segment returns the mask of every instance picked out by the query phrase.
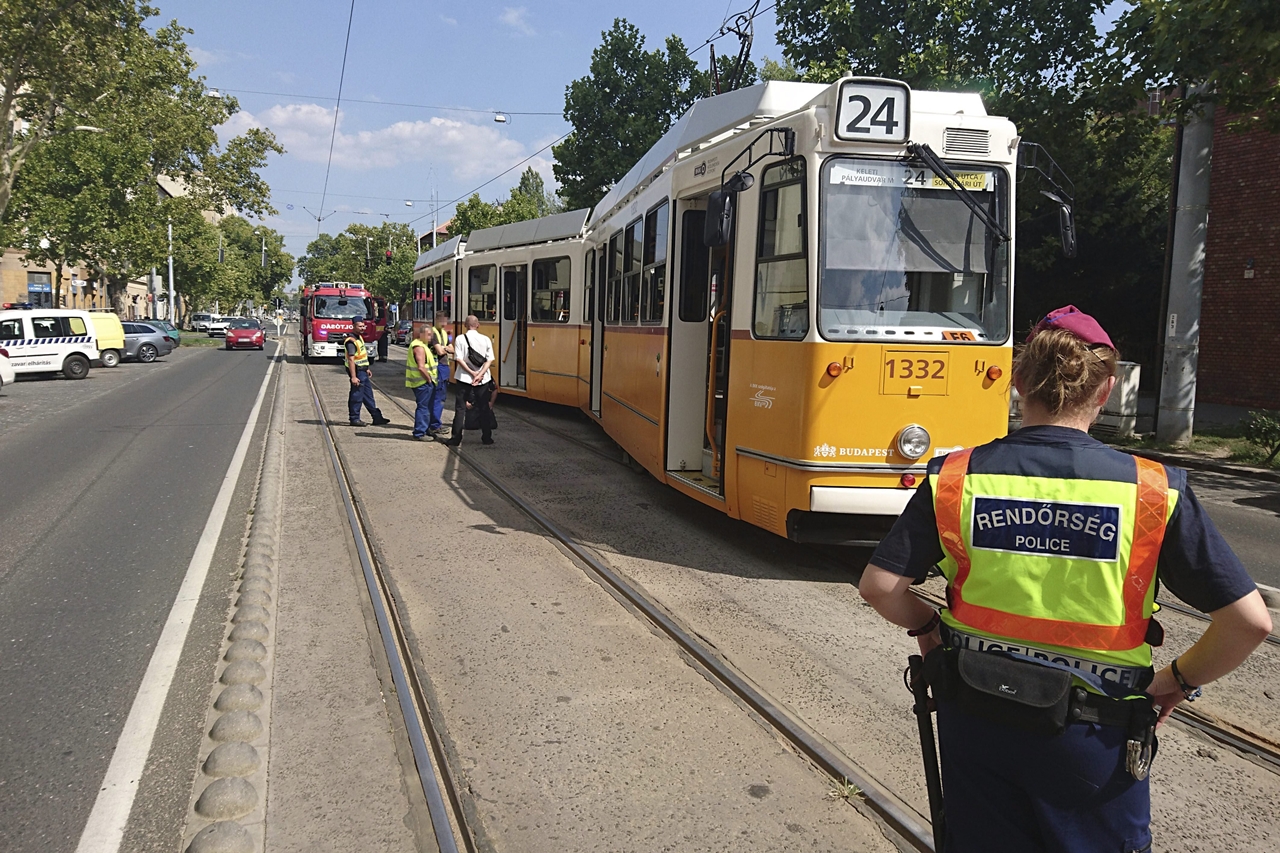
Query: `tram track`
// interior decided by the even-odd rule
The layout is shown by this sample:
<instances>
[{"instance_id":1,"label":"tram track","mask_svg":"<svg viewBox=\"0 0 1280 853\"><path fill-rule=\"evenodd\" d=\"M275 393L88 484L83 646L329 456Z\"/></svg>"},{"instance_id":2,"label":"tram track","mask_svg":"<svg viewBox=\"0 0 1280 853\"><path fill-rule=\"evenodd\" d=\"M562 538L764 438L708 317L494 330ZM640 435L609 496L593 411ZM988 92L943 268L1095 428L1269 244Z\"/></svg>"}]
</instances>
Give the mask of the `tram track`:
<instances>
[{"instance_id":1,"label":"tram track","mask_svg":"<svg viewBox=\"0 0 1280 853\"><path fill-rule=\"evenodd\" d=\"M448 766L439 733L432 721L432 712L413 660L403 620L367 534L366 514L349 475L341 451L334 438L332 424L322 401L311 366L307 364L306 372L313 403L346 512L349 526L383 646L435 837L440 853L476 853L474 834L467 825L466 813L459 796L459 787Z\"/></svg>"},{"instance_id":2,"label":"tram track","mask_svg":"<svg viewBox=\"0 0 1280 853\"><path fill-rule=\"evenodd\" d=\"M933 852L932 830L929 821L895 792L794 715L723 658L691 628L685 626L620 573L605 564L593 550L579 542L502 479L459 448L449 446L448 450L565 549L586 573L654 626L697 664L702 671L752 711L778 735L829 777L834 786L855 786L864 809L901 840L901 848ZM525 417L519 419L621 465L625 463L584 442ZM384 392L383 396L410 418L414 411L395 396Z\"/></svg>"}]
</instances>

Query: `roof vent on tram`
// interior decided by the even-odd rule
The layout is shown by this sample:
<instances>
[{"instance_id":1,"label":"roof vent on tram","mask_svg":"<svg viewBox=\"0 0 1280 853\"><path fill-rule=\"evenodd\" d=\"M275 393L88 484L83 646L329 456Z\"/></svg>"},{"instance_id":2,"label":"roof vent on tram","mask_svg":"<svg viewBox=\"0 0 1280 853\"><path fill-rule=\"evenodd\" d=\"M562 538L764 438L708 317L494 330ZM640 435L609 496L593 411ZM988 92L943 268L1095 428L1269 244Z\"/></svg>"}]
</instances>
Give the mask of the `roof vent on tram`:
<instances>
[{"instance_id":1,"label":"roof vent on tram","mask_svg":"<svg viewBox=\"0 0 1280 853\"><path fill-rule=\"evenodd\" d=\"M986 130L947 127L944 131L944 156L953 155L990 156L990 132Z\"/></svg>"}]
</instances>

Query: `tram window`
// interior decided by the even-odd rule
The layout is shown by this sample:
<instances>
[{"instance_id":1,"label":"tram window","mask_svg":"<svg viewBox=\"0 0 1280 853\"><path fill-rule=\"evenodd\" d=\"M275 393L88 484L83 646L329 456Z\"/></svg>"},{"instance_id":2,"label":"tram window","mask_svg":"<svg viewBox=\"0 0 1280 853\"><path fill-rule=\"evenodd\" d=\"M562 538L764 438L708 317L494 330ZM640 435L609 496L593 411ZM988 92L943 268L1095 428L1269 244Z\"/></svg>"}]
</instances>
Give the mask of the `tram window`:
<instances>
[{"instance_id":1,"label":"tram window","mask_svg":"<svg viewBox=\"0 0 1280 853\"><path fill-rule=\"evenodd\" d=\"M666 291L666 264L669 206L665 203L649 212L645 219L642 291L640 320L644 323L661 323L664 315Z\"/></svg>"},{"instance_id":2,"label":"tram window","mask_svg":"<svg viewBox=\"0 0 1280 853\"><path fill-rule=\"evenodd\" d=\"M686 210L682 218L681 263L680 320L684 322L701 322L707 319L709 290L709 253L703 241L706 212L701 210Z\"/></svg>"},{"instance_id":3,"label":"tram window","mask_svg":"<svg viewBox=\"0 0 1280 853\"><path fill-rule=\"evenodd\" d=\"M538 260L533 263L533 278L532 299L530 309L530 319L535 322L546 322L567 323L569 310L569 288L571 265L569 257Z\"/></svg>"},{"instance_id":4,"label":"tram window","mask_svg":"<svg viewBox=\"0 0 1280 853\"><path fill-rule=\"evenodd\" d=\"M469 313L475 315L478 319L491 321L497 318L497 299L496 276L494 265L483 265L469 269L469 301L468 305Z\"/></svg>"},{"instance_id":5,"label":"tram window","mask_svg":"<svg viewBox=\"0 0 1280 853\"><path fill-rule=\"evenodd\" d=\"M452 319L452 290L451 271L446 270L439 279L440 283L440 299L436 306L437 324L448 321Z\"/></svg>"},{"instance_id":6,"label":"tram window","mask_svg":"<svg viewBox=\"0 0 1280 853\"><path fill-rule=\"evenodd\" d=\"M611 237L609 243L608 273L607 284L607 307L605 323L618 324L621 314L623 262L622 232L618 232Z\"/></svg>"},{"instance_id":7,"label":"tram window","mask_svg":"<svg viewBox=\"0 0 1280 853\"><path fill-rule=\"evenodd\" d=\"M607 277L607 265L608 253L607 246L601 249L598 259L598 278L597 276L599 296L594 297L596 301L596 310L600 321L603 322L605 318L605 296L604 291L606 287Z\"/></svg>"},{"instance_id":8,"label":"tram window","mask_svg":"<svg viewBox=\"0 0 1280 853\"><path fill-rule=\"evenodd\" d=\"M802 339L809 330L809 302L804 213L804 160L797 159L773 166L765 171L762 182L753 329L757 338Z\"/></svg>"},{"instance_id":9,"label":"tram window","mask_svg":"<svg viewBox=\"0 0 1280 853\"><path fill-rule=\"evenodd\" d=\"M595 261L596 254L594 249L586 252L586 281L587 285L584 289L583 322L589 322L593 319L597 273Z\"/></svg>"},{"instance_id":10,"label":"tram window","mask_svg":"<svg viewBox=\"0 0 1280 853\"><path fill-rule=\"evenodd\" d=\"M634 324L638 322L640 297L640 275L642 268L642 236L643 220L639 219L627 227L625 234L625 273L623 279L622 324Z\"/></svg>"}]
</instances>

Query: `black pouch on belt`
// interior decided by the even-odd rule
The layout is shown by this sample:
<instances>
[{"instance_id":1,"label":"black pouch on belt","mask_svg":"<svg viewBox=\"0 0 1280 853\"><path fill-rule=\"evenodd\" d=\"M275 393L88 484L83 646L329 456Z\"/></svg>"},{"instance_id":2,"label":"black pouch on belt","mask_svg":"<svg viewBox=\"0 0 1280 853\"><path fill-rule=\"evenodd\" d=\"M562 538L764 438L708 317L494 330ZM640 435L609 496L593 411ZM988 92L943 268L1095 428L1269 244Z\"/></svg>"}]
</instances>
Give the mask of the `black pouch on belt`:
<instances>
[{"instance_id":1,"label":"black pouch on belt","mask_svg":"<svg viewBox=\"0 0 1280 853\"><path fill-rule=\"evenodd\" d=\"M956 697L961 710L987 720L1037 734L1056 735L1063 732L1067 724L1072 682L1072 675L1065 671L1014 658L998 653L960 649L957 654L956 671L958 678Z\"/></svg>"}]
</instances>

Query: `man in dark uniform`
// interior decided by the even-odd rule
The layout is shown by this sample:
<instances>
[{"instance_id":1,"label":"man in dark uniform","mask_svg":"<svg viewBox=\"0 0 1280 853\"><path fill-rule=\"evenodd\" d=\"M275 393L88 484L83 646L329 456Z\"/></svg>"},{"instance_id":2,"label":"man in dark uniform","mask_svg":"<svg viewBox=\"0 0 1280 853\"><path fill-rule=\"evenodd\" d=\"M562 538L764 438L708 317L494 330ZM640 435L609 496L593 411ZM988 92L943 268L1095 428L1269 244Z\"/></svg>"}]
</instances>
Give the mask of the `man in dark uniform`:
<instances>
[{"instance_id":1,"label":"man in dark uniform","mask_svg":"<svg viewBox=\"0 0 1280 853\"><path fill-rule=\"evenodd\" d=\"M349 407L349 421L352 426L366 426L360 419L362 405L369 410L374 427L390 423L389 419L385 418L375 404L369 370L370 361L363 337L365 322L360 319L355 319L353 333L347 335L344 341L345 360L351 384L348 403Z\"/></svg>"}]
</instances>

